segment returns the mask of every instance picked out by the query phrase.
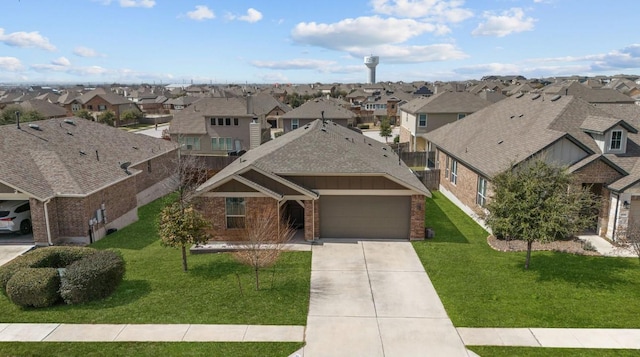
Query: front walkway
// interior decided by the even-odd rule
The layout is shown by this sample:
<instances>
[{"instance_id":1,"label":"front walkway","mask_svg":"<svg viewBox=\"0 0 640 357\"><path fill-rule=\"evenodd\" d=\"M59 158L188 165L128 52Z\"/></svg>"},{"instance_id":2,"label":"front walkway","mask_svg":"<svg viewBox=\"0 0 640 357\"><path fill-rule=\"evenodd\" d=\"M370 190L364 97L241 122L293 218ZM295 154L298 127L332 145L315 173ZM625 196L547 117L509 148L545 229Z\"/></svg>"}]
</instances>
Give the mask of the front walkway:
<instances>
[{"instance_id":1,"label":"front walkway","mask_svg":"<svg viewBox=\"0 0 640 357\"><path fill-rule=\"evenodd\" d=\"M326 243L320 246L313 246L310 304L306 335L306 347L296 355L307 357L324 356L384 356L388 357L432 355L437 356L468 356L465 347L447 314L410 242L380 242L364 241L355 243Z\"/></svg>"},{"instance_id":2,"label":"front walkway","mask_svg":"<svg viewBox=\"0 0 640 357\"><path fill-rule=\"evenodd\" d=\"M589 242L595 248L597 252L604 256L619 257L633 257L637 258L639 256L629 247L615 246L607 240L599 236L595 235L582 235L577 237L581 240Z\"/></svg>"}]
</instances>

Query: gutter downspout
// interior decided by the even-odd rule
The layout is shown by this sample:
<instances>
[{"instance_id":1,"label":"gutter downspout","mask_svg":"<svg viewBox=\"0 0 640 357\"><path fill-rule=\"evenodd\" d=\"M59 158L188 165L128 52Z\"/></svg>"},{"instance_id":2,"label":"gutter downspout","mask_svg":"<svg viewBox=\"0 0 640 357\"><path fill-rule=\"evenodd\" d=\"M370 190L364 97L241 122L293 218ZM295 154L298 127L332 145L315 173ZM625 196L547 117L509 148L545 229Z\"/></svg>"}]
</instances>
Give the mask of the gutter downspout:
<instances>
[{"instance_id":1,"label":"gutter downspout","mask_svg":"<svg viewBox=\"0 0 640 357\"><path fill-rule=\"evenodd\" d=\"M51 238L50 224L48 215L48 211L47 206L51 199L48 199L48 200L44 202L44 206L45 222L46 226L47 238L49 246L52 246L53 244Z\"/></svg>"},{"instance_id":2,"label":"gutter downspout","mask_svg":"<svg viewBox=\"0 0 640 357\"><path fill-rule=\"evenodd\" d=\"M614 215L614 220L613 224L612 235L611 237L614 242L616 241L616 237L615 237L617 225L618 215L619 206L620 202L619 193L616 193L616 207Z\"/></svg>"}]
</instances>

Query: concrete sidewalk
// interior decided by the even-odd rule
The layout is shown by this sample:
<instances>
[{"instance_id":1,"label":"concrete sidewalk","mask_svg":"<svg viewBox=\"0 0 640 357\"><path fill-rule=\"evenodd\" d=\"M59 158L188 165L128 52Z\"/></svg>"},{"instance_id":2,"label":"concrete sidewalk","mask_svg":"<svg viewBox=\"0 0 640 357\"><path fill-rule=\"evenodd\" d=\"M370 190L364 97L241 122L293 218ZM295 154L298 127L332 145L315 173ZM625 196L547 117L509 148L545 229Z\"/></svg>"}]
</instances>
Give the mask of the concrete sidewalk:
<instances>
[{"instance_id":1,"label":"concrete sidewalk","mask_svg":"<svg viewBox=\"0 0 640 357\"><path fill-rule=\"evenodd\" d=\"M516 346L560 348L596 348L619 349L640 349L640 329L608 329L586 328L582 329L572 328L456 328L466 345Z\"/></svg>"},{"instance_id":2,"label":"concrete sidewalk","mask_svg":"<svg viewBox=\"0 0 640 357\"><path fill-rule=\"evenodd\" d=\"M386 356L468 356L467 350L447 314L411 244L407 242L377 242L365 241L353 243L326 243L320 246L313 246L310 304L306 336L306 346L294 355L307 357L324 356Z\"/></svg>"},{"instance_id":3,"label":"concrete sidewalk","mask_svg":"<svg viewBox=\"0 0 640 357\"><path fill-rule=\"evenodd\" d=\"M153 341L172 342L303 342L305 326L245 325L215 325L181 324L93 324L20 323L10 324L0 322L0 341L39 342L145 342Z\"/></svg>"}]
</instances>

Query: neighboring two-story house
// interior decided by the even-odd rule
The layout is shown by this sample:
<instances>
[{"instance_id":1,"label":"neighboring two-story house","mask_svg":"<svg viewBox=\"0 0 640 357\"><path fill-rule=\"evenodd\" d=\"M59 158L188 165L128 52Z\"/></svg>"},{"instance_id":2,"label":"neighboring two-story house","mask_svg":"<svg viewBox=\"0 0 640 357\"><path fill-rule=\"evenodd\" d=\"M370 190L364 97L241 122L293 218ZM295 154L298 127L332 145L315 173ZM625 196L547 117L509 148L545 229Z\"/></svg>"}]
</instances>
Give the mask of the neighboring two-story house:
<instances>
[{"instance_id":1,"label":"neighboring two-story house","mask_svg":"<svg viewBox=\"0 0 640 357\"><path fill-rule=\"evenodd\" d=\"M240 154L265 142L270 139L270 132L265 113L258 113L254 110L252 96L244 97L225 98L215 97L202 98L197 102L175 114L170 126L169 132L171 139L182 144L182 149L193 155L206 156L223 156Z\"/></svg>"},{"instance_id":2,"label":"neighboring two-story house","mask_svg":"<svg viewBox=\"0 0 640 357\"><path fill-rule=\"evenodd\" d=\"M444 91L432 96L416 98L400 106L400 143L408 143L409 151L427 151L426 141L422 135L438 128L446 124L454 122L491 104L491 103L473 94L466 92L454 92Z\"/></svg>"},{"instance_id":3,"label":"neighboring two-story house","mask_svg":"<svg viewBox=\"0 0 640 357\"><path fill-rule=\"evenodd\" d=\"M468 116L465 120L454 122L425 135L436 153L437 165L440 170L440 190L471 215L481 209L491 197L491 180L497 174L513 165L520 165L535 157L540 157L552 163L567 166L577 179L576 184L591 188L592 192L601 198L600 210L593 217L597 234L615 240L626 226L630 218L640 220L640 136L637 129L640 125L640 108L634 105L594 105L573 96L533 94L519 94L494 104Z\"/></svg>"}]
</instances>

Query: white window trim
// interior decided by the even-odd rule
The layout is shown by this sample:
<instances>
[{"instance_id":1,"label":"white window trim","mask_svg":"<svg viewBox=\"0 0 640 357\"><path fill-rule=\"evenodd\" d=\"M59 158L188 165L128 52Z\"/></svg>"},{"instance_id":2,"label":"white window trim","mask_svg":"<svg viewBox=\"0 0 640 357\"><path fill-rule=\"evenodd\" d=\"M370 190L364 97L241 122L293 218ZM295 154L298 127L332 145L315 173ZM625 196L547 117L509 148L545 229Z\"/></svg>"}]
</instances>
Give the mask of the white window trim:
<instances>
[{"instance_id":1,"label":"white window trim","mask_svg":"<svg viewBox=\"0 0 640 357\"><path fill-rule=\"evenodd\" d=\"M298 128L299 128L299 119L291 119L291 129L294 130Z\"/></svg>"},{"instance_id":2,"label":"white window trim","mask_svg":"<svg viewBox=\"0 0 640 357\"><path fill-rule=\"evenodd\" d=\"M623 146L623 140L624 134L622 130L612 130L609 142L609 150L613 151L617 151L622 150ZM614 138L614 134L616 133L620 133L620 135L619 146L616 148L613 147Z\"/></svg>"},{"instance_id":3,"label":"white window trim","mask_svg":"<svg viewBox=\"0 0 640 357\"><path fill-rule=\"evenodd\" d=\"M458 175L457 172L458 168L458 164L457 160L451 158L450 182L454 185L458 184L457 183L457 179Z\"/></svg>"},{"instance_id":4,"label":"white window trim","mask_svg":"<svg viewBox=\"0 0 640 357\"><path fill-rule=\"evenodd\" d=\"M422 128L427 127L428 119L428 115L425 113L420 113L418 114L417 115L417 121L418 127ZM425 120L424 121L424 125L421 125L420 123L420 119L421 115L424 115Z\"/></svg>"},{"instance_id":5,"label":"white window trim","mask_svg":"<svg viewBox=\"0 0 640 357\"><path fill-rule=\"evenodd\" d=\"M476 204L477 204L482 207L484 207L486 203L487 199L487 186L488 182L487 181L484 177L478 176L477 193L476 200Z\"/></svg>"},{"instance_id":6,"label":"white window trim","mask_svg":"<svg viewBox=\"0 0 640 357\"><path fill-rule=\"evenodd\" d=\"M245 218L245 223L246 221L246 200L242 197L225 197L225 227L228 229L242 229L242 227L238 227L230 228L228 222L228 218L231 217L240 217ZM227 200L233 198L242 198L243 202L244 210L244 214L242 215L232 215L228 214L227 207Z\"/></svg>"}]
</instances>

